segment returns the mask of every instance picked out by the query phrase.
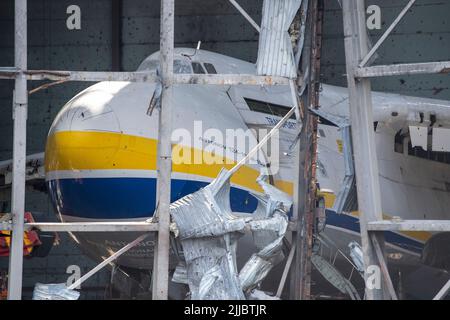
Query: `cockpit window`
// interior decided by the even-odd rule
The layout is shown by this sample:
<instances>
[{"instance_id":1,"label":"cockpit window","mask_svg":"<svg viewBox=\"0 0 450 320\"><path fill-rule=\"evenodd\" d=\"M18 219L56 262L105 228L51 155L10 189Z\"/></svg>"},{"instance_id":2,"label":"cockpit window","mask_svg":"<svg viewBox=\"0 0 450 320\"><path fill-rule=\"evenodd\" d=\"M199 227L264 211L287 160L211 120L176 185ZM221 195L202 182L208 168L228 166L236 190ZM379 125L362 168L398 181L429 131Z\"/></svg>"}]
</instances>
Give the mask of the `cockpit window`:
<instances>
[{"instance_id":1,"label":"cockpit window","mask_svg":"<svg viewBox=\"0 0 450 320\"><path fill-rule=\"evenodd\" d=\"M255 100L247 98L244 98L250 110L257 112L259 112L269 114L280 117L284 117L289 111L290 107L273 104L268 102L260 101ZM296 119L295 118L294 114L289 118L294 119Z\"/></svg>"},{"instance_id":2,"label":"cockpit window","mask_svg":"<svg viewBox=\"0 0 450 320\"><path fill-rule=\"evenodd\" d=\"M196 74L205 74L205 71L200 63L196 62L192 62L193 73L194 72Z\"/></svg>"},{"instance_id":3,"label":"cockpit window","mask_svg":"<svg viewBox=\"0 0 450 320\"><path fill-rule=\"evenodd\" d=\"M204 66L205 68L209 75L210 74L217 74L217 72L213 64L209 63L204 63Z\"/></svg>"},{"instance_id":4,"label":"cockpit window","mask_svg":"<svg viewBox=\"0 0 450 320\"><path fill-rule=\"evenodd\" d=\"M192 69L190 63L186 61L176 59L175 61L174 59L174 73L177 74L188 74L192 73ZM146 60L139 66L138 71L156 71L157 67L158 69L160 63L159 60Z\"/></svg>"}]
</instances>

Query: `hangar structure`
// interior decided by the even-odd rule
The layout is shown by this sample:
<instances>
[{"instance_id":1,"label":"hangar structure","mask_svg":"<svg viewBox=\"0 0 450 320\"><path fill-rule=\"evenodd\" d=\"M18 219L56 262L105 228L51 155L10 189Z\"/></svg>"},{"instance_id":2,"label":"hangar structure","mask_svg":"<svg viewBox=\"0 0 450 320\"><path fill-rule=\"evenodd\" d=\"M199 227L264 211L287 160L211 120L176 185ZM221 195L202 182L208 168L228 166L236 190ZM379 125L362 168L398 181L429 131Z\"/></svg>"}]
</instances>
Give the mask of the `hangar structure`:
<instances>
[{"instance_id":1,"label":"hangar structure","mask_svg":"<svg viewBox=\"0 0 450 320\"><path fill-rule=\"evenodd\" d=\"M2 230L12 232L9 261L8 286L8 300L22 299L23 253L23 233L34 228L44 232L142 232L146 233L113 254L91 270L68 289L73 289L126 251L145 239L147 233L157 233L157 238L152 276L152 297L159 300L168 298L171 219L170 185L172 168L172 147L170 138L172 118L172 88L176 85L208 85L291 86L293 107L273 128L278 129L295 113L299 127L296 151L297 159L293 200L293 216L288 227L293 233L290 251L281 277L279 291L283 289L289 275L290 299L311 299L311 261L315 221L320 215L316 197L317 135L320 83L326 46L323 44L325 0L265 0L261 3L263 19L260 26L236 0L228 1L259 34L257 74L174 74L175 0L162 0L160 7L160 68L158 74L124 71L94 71L30 70L27 63L28 43L28 0L14 0L14 67L0 67L0 79L15 80L13 99L13 115L14 123L13 138L11 220L2 221ZM28 107L29 81L52 81L32 90L34 92L71 81L93 82L104 81L125 81L161 84L158 136L157 218L150 221L132 222L25 222L25 201L27 170L27 118L30 111ZM444 74L450 71L450 61L372 65L373 58L400 22L414 7L416 0L411 0L403 7L374 44L369 40L366 26L367 0L341 0L333 4L342 8L343 18L343 42L345 49L345 70L349 92L350 117L362 246L362 255L365 267L375 265L381 270L382 284L381 288L366 288L365 299L399 299L390 276L384 250L384 231L419 231L442 232L450 231L450 222L445 220L383 220L373 128L371 86L371 78L409 75ZM112 61L116 70L120 64L120 44L116 39L112 44L113 50ZM271 136L271 130L242 161L248 160ZM434 298L443 299L450 289L450 280ZM290 32L289 43L295 43L291 52L283 46L288 28ZM285 56L293 57L294 69L286 67ZM113 6L117 12L129 3L125 1L119 6ZM282 11L281 18L275 14L276 10ZM371 274L364 272L365 281ZM279 38L270 38L274 33ZM120 1L111 1L117 5Z\"/></svg>"}]
</instances>

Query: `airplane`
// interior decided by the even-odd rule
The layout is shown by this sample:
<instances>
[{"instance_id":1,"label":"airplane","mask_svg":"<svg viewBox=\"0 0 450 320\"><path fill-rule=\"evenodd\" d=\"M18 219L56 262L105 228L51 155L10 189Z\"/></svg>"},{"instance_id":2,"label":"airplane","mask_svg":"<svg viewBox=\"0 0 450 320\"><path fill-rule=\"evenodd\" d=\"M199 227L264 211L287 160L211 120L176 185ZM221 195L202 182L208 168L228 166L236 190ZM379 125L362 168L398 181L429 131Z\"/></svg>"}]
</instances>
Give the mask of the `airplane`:
<instances>
[{"instance_id":1,"label":"airplane","mask_svg":"<svg viewBox=\"0 0 450 320\"><path fill-rule=\"evenodd\" d=\"M156 205L156 163L158 131L158 109L147 111L158 84L103 81L89 87L72 98L59 112L49 130L44 155L30 156L31 180L45 167L45 179L52 204L59 219L66 222L89 221L144 221L153 216ZM385 219L449 219L447 209L450 205L450 149L447 131L450 126L450 102L388 93L373 92L373 113L383 213ZM229 168L249 152L248 145L232 146L205 134L211 129L224 133L228 130L254 130L248 138L254 145L261 137L258 130L271 128L292 108L292 96L289 86L175 85L173 89L173 130L184 130L191 134L191 143L182 140L177 144L182 152L224 160L210 164L205 163L173 164L171 201L176 200L198 190L214 180L223 167ZM360 241L357 202L351 145L347 88L321 84L320 109L312 111L319 117L317 178L320 203L326 214L325 225L315 241L315 256L323 258L314 265L319 269L325 259L342 274L351 273L348 279L361 291L364 285L361 277L351 276L361 271L351 249ZM263 153L261 163L248 163L232 177L230 200L233 212L251 213L255 210L257 201L253 194L261 194L261 189L256 182L261 166L276 168L269 178L272 184L288 194L293 195L295 160L293 149L297 141L298 125L294 116L280 130L278 159ZM427 270L428 274L439 270L439 285L450 265L445 262L446 237L426 232L385 232L389 263L411 277L419 270ZM229 74L257 74L254 64L209 51L189 48L177 48L174 53L174 73ZM136 238L138 233L77 233L71 235L89 257L98 260L108 256ZM119 258L117 265L136 270L150 270L153 263L154 237L148 239ZM138 68L138 72L156 73L159 65L159 52L145 58ZM241 260L248 256L252 249L248 240L242 246ZM4 162L0 169L0 175L10 176L9 162ZM176 257L171 254L171 267L176 266Z\"/></svg>"}]
</instances>

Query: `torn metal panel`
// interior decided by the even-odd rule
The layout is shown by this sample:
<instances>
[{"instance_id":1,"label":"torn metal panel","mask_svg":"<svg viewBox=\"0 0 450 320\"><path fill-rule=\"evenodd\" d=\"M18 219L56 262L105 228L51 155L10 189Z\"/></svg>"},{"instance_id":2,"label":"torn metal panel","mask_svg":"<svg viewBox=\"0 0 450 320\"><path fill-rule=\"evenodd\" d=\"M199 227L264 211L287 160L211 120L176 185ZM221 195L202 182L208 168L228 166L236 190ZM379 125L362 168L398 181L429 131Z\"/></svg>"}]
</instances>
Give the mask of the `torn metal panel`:
<instances>
[{"instance_id":1,"label":"torn metal panel","mask_svg":"<svg viewBox=\"0 0 450 320\"><path fill-rule=\"evenodd\" d=\"M188 284L187 273L186 266L184 262L182 261L180 261L175 270L172 276L172 281L176 283L184 284Z\"/></svg>"},{"instance_id":2,"label":"torn metal panel","mask_svg":"<svg viewBox=\"0 0 450 320\"><path fill-rule=\"evenodd\" d=\"M283 238L288 226L287 215L275 213L274 217L266 220L252 221L250 223L250 227L253 233L255 244L260 251L252 255L239 273L239 278L243 291L246 292L260 284L274 266L281 262L284 257L282 252Z\"/></svg>"},{"instance_id":3,"label":"torn metal panel","mask_svg":"<svg viewBox=\"0 0 450 320\"><path fill-rule=\"evenodd\" d=\"M32 300L76 300L79 298L80 294L77 290L68 289L64 283L58 284L48 284L36 283L33 293Z\"/></svg>"},{"instance_id":4,"label":"torn metal panel","mask_svg":"<svg viewBox=\"0 0 450 320\"><path fill-rule=\"evenodd\" d=\"M361 246L355 241L351 241L348 246L350 249L350 256L357 270L362 273L364 270L363 254Z\"/></svg>"},{"instance_id":5,"label":"torn metal panel","mask_svg":"<svg viewBox=\"0 0 450 320\"><path fill-rule=\"evenodd\" d=\"M306 22L307 20L308 7L309 1L304 0L306 1L302 1L301 6L301 15L299 33L297 41L295 56L295 63L297 67L298 69L298 67L303 50L305 39ZM308 74L308 72L304 72L304 75ZM302 94L301 92L300 97ZM296 29L295 27L294 30Z\"/></svg>"},{"instance_id":6,"label":"torn metal panel","mask_svg":"<svg viewBox=\"0 0 450 320\"><path fill-rule=\"evenodd\" d=\"M265 193L265 198L257 198L262 206L266 206L266 214L264 217L258 216L253 217L256 219L248 223L253 234L255 246L261 251L252 255L239 273L239 278L243 291L246 292L258 286L267 275L273 267L283 260L284 256L282 252L283 238L286 232L288 225L287 213L290 209L292 205L292 200L290 196L273 186L269 184L265 181L266 175L260 175L257 180L258 184L261 186Z\"/></svg>"},{"instance_id":7,"label":"torn metal panel","mask_svg":"<svg viewBox=\"0 0 450 320\"><path fill-rule=\"evenodd\" d=\"M288 226L288 221L285 209L289 210L293 199L264 181L264 176L260 176L257 180L265 192L264 196L257 195L259 204L253 215L246 216L231 212L230 201L230 181L231 175L229 171L222 169L217 178L210 184L204 188L194 193L184 197L171 204L171 214L177 226L185 260L187 280L191 293L191 299L200 300L228 300L233 299L240 300L245 299L245 293L254 288L264 279L267 274L283 257L282 250L282 241ZM243 235L245 230L251 230L255 240L255 244L259 251L251 257L239 274L236 263L237 240ZM172 281L181 282L185 281L183 274L183 265L179 265Z\"/></svg>"},{"instance_id":8,"label":"torn metal panel","mask_svg":"<svg viewBox=\"0 0 450 320\"><path fill-rule=\"evenodd\" d=\"M295 64L295 60L291 40L288 31L291 24L301 4L302 0L263 0L261 31L259 39L257 66L257 75L275 75L290 78L296 78L297 74Z\"/></svg>"},{"instance_id":9,"label":"torn metal panel","mask_svg":"<svg viewBox=\"0 0 450 320\"><path fill-rule=\"evenodd\" d=\"M351 128L349 119L344 117L325 112L319 109L311 109L311 111L322 119L331 123L340 128L342 133L343 151L345 170L345 175L340 189L336 197L332 210L336 212L336 213L349 212L357 209L357 199L356 182L353 155L353 151L351 133Z\"/></svg>"},{"instance_id":10,"label":"torn metal panel","mask_svg":"<svg viewBox=\"0 0 450 320\"><path fill-rule=\"evenodd\" d=\"M229 183L230 175L224 169L213 182L204 188L194 193L184 197L171 204L171 214L178 227L180 240L183 248L183 252L187 270L187 279L191 293L191 300L228 300L232 299L241 300L245 299L238 280L235 259L235 243L245 228L245 219L232 214L229 202Z\"/></svg>"},{"instance_id":11,"label":"torn metal panel","mask_svg":"<svg viewBox=\"0 0 450 320\"><path fill-rule=\"evenodd\" d=\"M357 202L356 181L352 147L351 132L350 126L346 126L342 127L343 151L344 160L345 168L345 175L340 189L337 195L333 206L333 210L338 213L347 212L354 210L357 206Z\"/></svg>"}]
</instances>

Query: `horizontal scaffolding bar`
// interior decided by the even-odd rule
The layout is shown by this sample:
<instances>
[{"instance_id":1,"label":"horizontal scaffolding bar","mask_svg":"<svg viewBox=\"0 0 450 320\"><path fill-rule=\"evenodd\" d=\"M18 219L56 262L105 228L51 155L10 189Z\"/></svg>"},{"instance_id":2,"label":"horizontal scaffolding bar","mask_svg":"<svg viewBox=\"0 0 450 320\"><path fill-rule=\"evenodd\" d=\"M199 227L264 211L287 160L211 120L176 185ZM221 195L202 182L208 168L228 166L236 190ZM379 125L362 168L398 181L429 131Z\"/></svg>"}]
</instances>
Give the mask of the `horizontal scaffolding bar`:
<instances>
[{"instance_id":1,"label":"horizontal scaffolding bar","mask_svg":"<svg viewBox=\"0 0 450 320\"><path fill-rule=\"evenodd\" d=\"M444 231L450 231L450 220L401 220L397 221L393 220L382 220L380 221L373 221L368 223L368 230L371 231L431 231L429 232L437 231L435 232Z\"/></svg>"},{"instance_id":2,"label":"horizontal scaffolding bar","mask_svg":"<svg viewBox=\"0 0 450 320\"><path fill-rule=\"evenodd\" d=\"M57 222L47 222L43 223L25 223L25 230L29 230L34 228L44 232L139 232L158 231L158 223L142 222L73 222L69 223ZM11 224L8 222L2 222L0 225L1 230L11 230Z\"/></svg>"},{"instance_id":3,"label":"horizontal scaffolding bar","mask_svg":"<svg viewBox=\"0 0 450 320\"><path fill-rule=\"evenodd\" d=\"M156 82L160 80L155 73L143 72L99 72L77 71L62 71L40 70L27 70L23 72L26 76L28 80L50 80L57 81L61 80L72 81L90 81L94 82L103 81L119 81L142 82ZM271 76L260 76L249 74L176 74L174 77L174 84L192 84L215 85L289 85L289 79L281 77ZM14 79L20 71L12 68L0 68L0 79Z\"/></svg>"},{"instance_id":4,"label":"horizontal scaffolding bar","mask_svg":"<svg viewBox=\"0 0 450 320\"><path fill-rule=\"evenodd\" d=\"M355 76L359 78L381 77L386 76L412 75L429 74L446 74L450 73L450 61L445 61L443 62L438 62L416 63L405 64L383 65L360 68L357 68L355 72Z\"/></svg>"},{"instance_id":5,"label":"horizontal scaffolding bar","mask_svg":"<svg viewBox=\"0 0 450 320\"><path fill-rule=\"evenodd\" d=\"M36 222L34 223L25 223L25 229L28 230L35 228L45 232L107 232L150 231L158 231L158 223L148 222L73 222L69 223L57 222ZM11 230L11 223L7 221L0 222L0 230L5 231ZM290 221L287 228L291 231L296 230L297 223Z\"/></svg>"},{"instance_id":6,"label":"horizontal scaffolding bar","mask_svg":"<svg viewBox=\"0 0 450 320\"><path fill-rule=\"evenodd\" d=\"M155 73L143 72L101 72L79 71L69 71L47 70L27 70L22 73L26 74L27 80L52 80L56 81L60 80L75 81L91 81L95 82L102 81L119 81L142 82L154 82L158 80L158 78ZM0 68L0 79L13 79L21 71L14 69L7 70Z\"/></svg>"}]
</instances>

